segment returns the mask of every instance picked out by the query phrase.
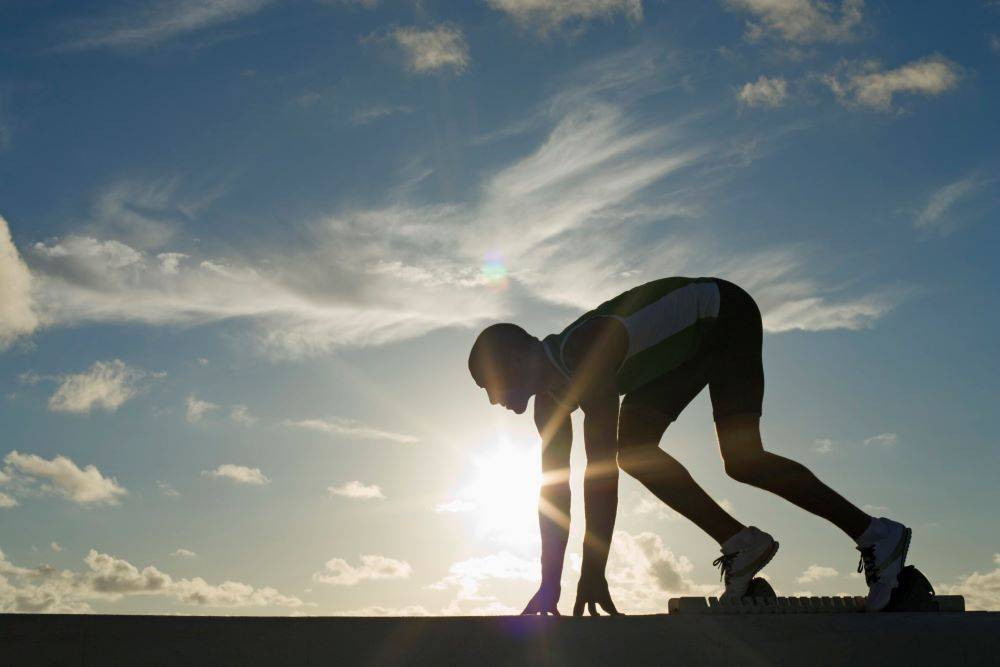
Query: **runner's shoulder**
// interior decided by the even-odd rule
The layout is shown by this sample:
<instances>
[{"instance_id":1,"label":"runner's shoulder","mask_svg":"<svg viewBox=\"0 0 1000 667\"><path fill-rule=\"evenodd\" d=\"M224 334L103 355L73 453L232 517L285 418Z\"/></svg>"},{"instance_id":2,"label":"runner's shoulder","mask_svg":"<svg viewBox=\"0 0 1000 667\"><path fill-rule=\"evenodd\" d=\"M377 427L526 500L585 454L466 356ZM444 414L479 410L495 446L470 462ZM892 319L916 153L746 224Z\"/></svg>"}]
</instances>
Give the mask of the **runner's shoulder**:
<instances>
[{"instance_id":1,"label":"runner's shoulder","mask_svg":"<svg viewBox=\"0 0 1000 667\"><path fill-rule=\"evenodd\" d=\"M615 317L595 316L582 323L571 332L567 338L563 350L563 359L570 372L574 373L584 361L617 368L626 355L628 341L627 330Z\"/></svg>"}]
</instances>

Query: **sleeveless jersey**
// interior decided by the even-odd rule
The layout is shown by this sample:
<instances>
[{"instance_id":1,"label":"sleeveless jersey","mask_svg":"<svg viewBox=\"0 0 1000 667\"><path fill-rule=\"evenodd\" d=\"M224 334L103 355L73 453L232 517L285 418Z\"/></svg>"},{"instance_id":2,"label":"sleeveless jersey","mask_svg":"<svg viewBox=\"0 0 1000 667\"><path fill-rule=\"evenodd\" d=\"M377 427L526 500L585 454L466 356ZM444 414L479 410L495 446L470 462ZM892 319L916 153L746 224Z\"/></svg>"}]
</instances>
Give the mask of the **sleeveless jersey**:
<instances>
[{"instance_id":1,"label":"sleeveless jersey","mask_svg":"<svg viewBox=\"0 0 1000 667\"><path fill-rule=\"evenodd\" d=\"M565 344L575 330L589 320L600 317L611 317L622 323L628 334L627 353L617 372L618 394L630 392L676 368L698 351L713 328L719 313L720 295L714 278L671 277L650 282L627 291L584 314L560 333L547 336L542 342L548 358L565 377L570 378L572 373L564 358Z\"/></svg>"}]
</instances>

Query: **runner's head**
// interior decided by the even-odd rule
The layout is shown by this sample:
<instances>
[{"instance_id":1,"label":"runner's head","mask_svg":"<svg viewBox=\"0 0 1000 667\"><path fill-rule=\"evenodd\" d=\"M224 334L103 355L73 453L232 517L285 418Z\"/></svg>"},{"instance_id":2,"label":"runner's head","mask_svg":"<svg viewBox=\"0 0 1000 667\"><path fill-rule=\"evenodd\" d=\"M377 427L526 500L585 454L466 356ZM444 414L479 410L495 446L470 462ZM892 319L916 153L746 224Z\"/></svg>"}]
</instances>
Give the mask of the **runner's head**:
<instances>
[{"instance_id":1,"label":"runner's head","mask_svg":"<svg viewBox=\"0 0 1000 667\"><path fill-rule=\"evenodd\" d=\"M519 414L525 411L529 399L534 394L535 374L531 361L533 351L538 343L537 339L518 326L510 323L500 323L489 326L480 333L471 350L468 363L470 372L476 384L487 391L491 404L499 404Z\"/></svg>"}]
</instances>

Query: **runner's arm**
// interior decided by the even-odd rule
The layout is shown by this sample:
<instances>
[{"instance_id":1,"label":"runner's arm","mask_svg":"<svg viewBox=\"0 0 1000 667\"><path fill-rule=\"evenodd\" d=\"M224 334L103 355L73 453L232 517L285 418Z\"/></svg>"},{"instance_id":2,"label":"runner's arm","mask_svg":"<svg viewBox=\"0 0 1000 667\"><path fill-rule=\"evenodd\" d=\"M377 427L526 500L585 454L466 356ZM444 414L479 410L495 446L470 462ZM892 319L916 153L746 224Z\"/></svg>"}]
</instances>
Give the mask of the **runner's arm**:
<instances>
[{"instance_id":1,"label":"runner's arm","mask_svg":"<svg viewBox=\"0 0 1000 667\"><path fill-rule=\"evenodd\" d=\"M539 500L539 524L542 546L542 587L559 587L569 532L571 493L569 483L570 454L572 442L572 427L568 410L559 405L551 396L540 394L535 397L535 422L542 441L542 483Z\"/></svg>"}]
</instances>

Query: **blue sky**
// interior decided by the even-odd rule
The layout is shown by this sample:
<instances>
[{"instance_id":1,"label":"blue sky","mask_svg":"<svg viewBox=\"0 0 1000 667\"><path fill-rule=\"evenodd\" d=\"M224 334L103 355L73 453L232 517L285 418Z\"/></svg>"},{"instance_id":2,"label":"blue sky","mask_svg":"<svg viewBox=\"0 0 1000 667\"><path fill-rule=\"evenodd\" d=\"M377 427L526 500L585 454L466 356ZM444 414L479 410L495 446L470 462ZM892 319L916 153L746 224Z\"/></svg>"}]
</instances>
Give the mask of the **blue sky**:
<instances>
[{"instance_id":1,"label":"blue sky","mask_svg":"<svg viewBox=\"0 0 1000 667\"><path fill-rule=\"evenodd\" d=\"M531 422L491 407L466 374L465 356L479 326L503 318L541 335L560 329L582 311L637 283L669 275L716 275L738 282L759 300L765 318L765 444L802 462L859 505L914 526L911 557L941 590L963 593L977 608L1000 608L1000 545L994 512L1000 462L991 414L1000 391L995 340L1000 162L1000 6L994 3L781 0L657 1L629 0L338 1L114 2L85 14L75 3L0 2L0 276L0 610L285 614L458 614L515 612L537 587L536 485L538 444ZM662 442L740 519L773 532L783 549L767 571L781 593L863 593L852 544L824 522L724 476L705 395L700 396ZM716 545L625 477L608 581L620 609L663 612L668 596L717 591ZM573 525L562 604L572 601L582 526L582 451L575 451Z\"/></svg>"}]
</instances>

